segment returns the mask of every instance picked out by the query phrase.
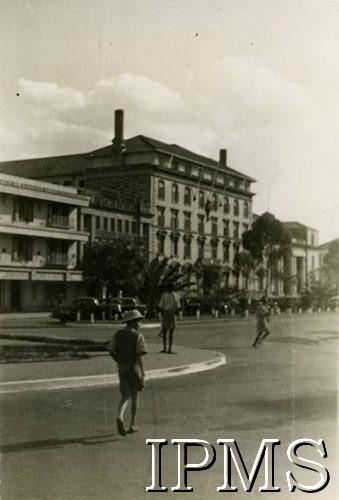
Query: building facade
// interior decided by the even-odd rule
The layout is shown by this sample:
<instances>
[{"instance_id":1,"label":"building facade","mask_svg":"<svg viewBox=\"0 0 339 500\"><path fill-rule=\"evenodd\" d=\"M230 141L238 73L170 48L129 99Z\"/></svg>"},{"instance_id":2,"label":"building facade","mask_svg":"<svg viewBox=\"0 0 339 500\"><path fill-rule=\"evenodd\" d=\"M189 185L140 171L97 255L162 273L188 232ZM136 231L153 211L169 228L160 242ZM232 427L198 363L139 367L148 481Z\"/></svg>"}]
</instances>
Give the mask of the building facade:
<instances>
[{"instance_id":1,"label":"building facade","mask_svg":"<svg viewBox=\"0 0 339 500\"><path fill-rule=\"evenodd\" d=\"M0 163L0 171L13 174L19 171L21 175L63 185L89 190L117 207L116 222L110 210L106 210L94 203L88 208L82 209L82 228L91 231L91 239L108 238L110 233L136 232L147 239L150 259L158 255L171 257L183 263L194 263L199 259L204 264L213 264L223 267L227 287L243 287L242 279L235 271L233 265L235 256L241 249L241 235L252 225L252 199L254 195L250 188L254 179L228 166L226 149L220 149L218 161L200 155L174 144L169 144L140 135L124 140L124 112L118 109L115 114L115 135L111 145L86 154ZM124 212L121 208L124 204L130 208ZM113 224L119 224L122 231Z\"/></svg>"},{"instance_id":2,"label":"building facade","mask_svg":"<svg viewBox=\"0 0 339 500\"><path fill-rule=\"evenodd\" d=\"M85 189L78 190L86 195L90 198L90 203L88 207L82 207L80 215L80 226L81 230L89 232L89 242L108 242L116 238L137 239L143 243L147 250L150 246L150 226L153 215L149 206L140 204L137 208L132 204L118 202L110 198L104 197L98 192Z\"/></svg>"},{"instance_id":3,"label":"building facade","mask_svg":"<svg viewBox=\"0 0 339 500\"><path fill-rule=\"evenodd\" d=\"M299 297L307 288L312 283L318 280L320 275L320 259L319 244L318 240L319 236L318 230L309 227L298 222L283 222L283 225L290 235L291 239L289 253L282 259L275 261L275 269L273 269L270 293L273 296L278 296Z\"/></svg>"},{"instance_id":4,"label":"building facade","mask_svg":"<svg viewBox=\"0 0 339 500\"><path fill-rule=\"evenodd\" d=\"M19 177L0 174L0 312L15 311L30 311L50 309L56 296L62 294L64 298L69 299L76 296L82 288L82 273L77 269L82 246L88 239L88 233L80 229L80 209L89 206L89 198L78 194L77 189Z\"/></svg>"}]
</instances>

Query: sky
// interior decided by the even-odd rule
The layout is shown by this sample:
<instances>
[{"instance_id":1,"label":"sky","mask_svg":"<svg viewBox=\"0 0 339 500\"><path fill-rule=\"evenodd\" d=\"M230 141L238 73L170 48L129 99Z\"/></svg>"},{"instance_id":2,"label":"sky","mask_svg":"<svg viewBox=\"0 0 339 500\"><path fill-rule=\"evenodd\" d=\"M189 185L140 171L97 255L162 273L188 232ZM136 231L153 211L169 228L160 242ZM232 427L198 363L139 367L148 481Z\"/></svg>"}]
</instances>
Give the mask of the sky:
<instances>
[{"instance_id":1,"label":"sky","mask_svg":"<svg viewBox=\"0 0 339 500\"><path fill-rule=\"evenodd\" d=\"M95 0L0 0L0 161L86 152L110 144L114 132L114 109L125 110L125 137L142 134L170 143L175 143L218 160L220 148L227 148L229 166L255 178L254 211L258 214L269 211L282 221L295 220L319 230L320 243L339 237L339 170L338 166L339 108L339 6L338 0Z\"/></svg>"}]
</instances>

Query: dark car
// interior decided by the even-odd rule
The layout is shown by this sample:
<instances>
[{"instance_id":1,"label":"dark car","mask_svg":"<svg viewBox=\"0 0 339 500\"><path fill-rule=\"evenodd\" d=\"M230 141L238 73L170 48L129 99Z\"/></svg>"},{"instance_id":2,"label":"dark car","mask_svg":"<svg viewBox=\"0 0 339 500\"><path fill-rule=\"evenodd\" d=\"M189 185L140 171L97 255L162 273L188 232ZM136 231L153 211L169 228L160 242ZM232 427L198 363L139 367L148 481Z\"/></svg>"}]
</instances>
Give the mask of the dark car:
<instances>
[{"instance_id":1,"label":"dark car","mask_svg":"<svg viewBox=\"0 0 339 500\"><path fill-rule=\"evenodd\" d=\"M121 309L121 313L123 314L128 311L135 309L139 310L142 315L146 316L147 312L147 306L144 304L138 302L135 298L129 297L118 297L120 298L115 298L110 300L117 300L120 305Z\"/></svg>"},{"instance_id":2,"label":"dark car","mask_svg":"<svg viewBox=\"0 0 339 500\"><path fill-rule=\"evenodd\" d=\"M72 321L76 321L79 313L80 315L80 319L90 319L93 313L95 319L102 319L104 310L98 299L91 297L79 297L70 304L61 304L55 307L52 312L52 317L59 319L61 322Z\"/></svg>"},{"instance_id":3,"label":"dark car","mask_svg":"<svg viewBox=\"0 0 339 500\"><path fill-rule=\"evenodd\" d=\"M206 302L203 297L195 296L186 296L188 297L184 297L181 301L181 305L183 312L184 315L192 316L196 315L197 309L201 313L205 313L206 311L206 306L208 310L210 309L210 305L206 304Z\"/></svg>"},{"instance_id":4,"label":"dark car","mask_svg":"<svg viewBox=\"0 0 339 500\"><path fill-rule=\"evenodd\" d=\"M108 319L115 319L117 316L120 320L122 316L122 308L119 299L115 298L106 298L104 299L99 299L99 303L101 307L103 312L105 312L105 318Z\"/></svg>"}]
</instances>

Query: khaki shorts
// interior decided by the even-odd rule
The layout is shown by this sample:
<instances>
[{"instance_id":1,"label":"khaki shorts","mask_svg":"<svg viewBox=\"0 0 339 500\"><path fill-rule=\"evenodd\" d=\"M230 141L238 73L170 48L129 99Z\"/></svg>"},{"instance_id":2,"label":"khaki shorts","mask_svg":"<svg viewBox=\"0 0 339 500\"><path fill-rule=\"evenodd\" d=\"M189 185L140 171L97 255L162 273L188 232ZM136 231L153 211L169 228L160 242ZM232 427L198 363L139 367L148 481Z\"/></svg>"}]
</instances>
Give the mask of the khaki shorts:
<instances>
[{"instance_id":1,"label":"khaki shorts","mask_svg":"<svg viewBox=\"0 0 339 500\"><path fill-rule=\"evenodd\" d=\"M119 382L120 381L119 385L120 393L128 396L131 392L138 392L143 390L144 386L143 378L140 373L139 366L133 365L118 365Z\"/></svg>"},{"instance_id":2,"label":"khaki shorts","mask_svg":"<svg viewBox=\"0 0 339 500\"><path fill-rule=\"evenodd\" d=\"M176 319L175 312L172 310L164 310L162 313L162 328L166 330L175 330L176 326Z\"/></svg>"}]
</instances>

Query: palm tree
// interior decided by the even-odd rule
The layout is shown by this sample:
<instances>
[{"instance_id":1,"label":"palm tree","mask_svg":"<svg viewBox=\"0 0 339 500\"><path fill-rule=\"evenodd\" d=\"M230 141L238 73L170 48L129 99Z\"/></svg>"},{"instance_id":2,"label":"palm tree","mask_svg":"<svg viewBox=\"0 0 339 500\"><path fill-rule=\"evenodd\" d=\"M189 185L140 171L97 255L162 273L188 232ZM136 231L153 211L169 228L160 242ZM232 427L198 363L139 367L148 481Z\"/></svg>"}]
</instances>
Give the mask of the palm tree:
<instances>
[{"instance_id":1,"label":"palm tree","mask_svg":"<svg viewBox=\"0 0 339 500\"><path fill-rule=\"evenodd\" d=\"M190 272L178 262L170 259L169 257L161 257L157 256L145 266L141 277L141 281L139 289L139 297L147 304L149 313L151 317L155 314L156 310L161 295L170 284L175 291L183 290L194 284L190 279Z\"/></svg>"}]
</instances>

